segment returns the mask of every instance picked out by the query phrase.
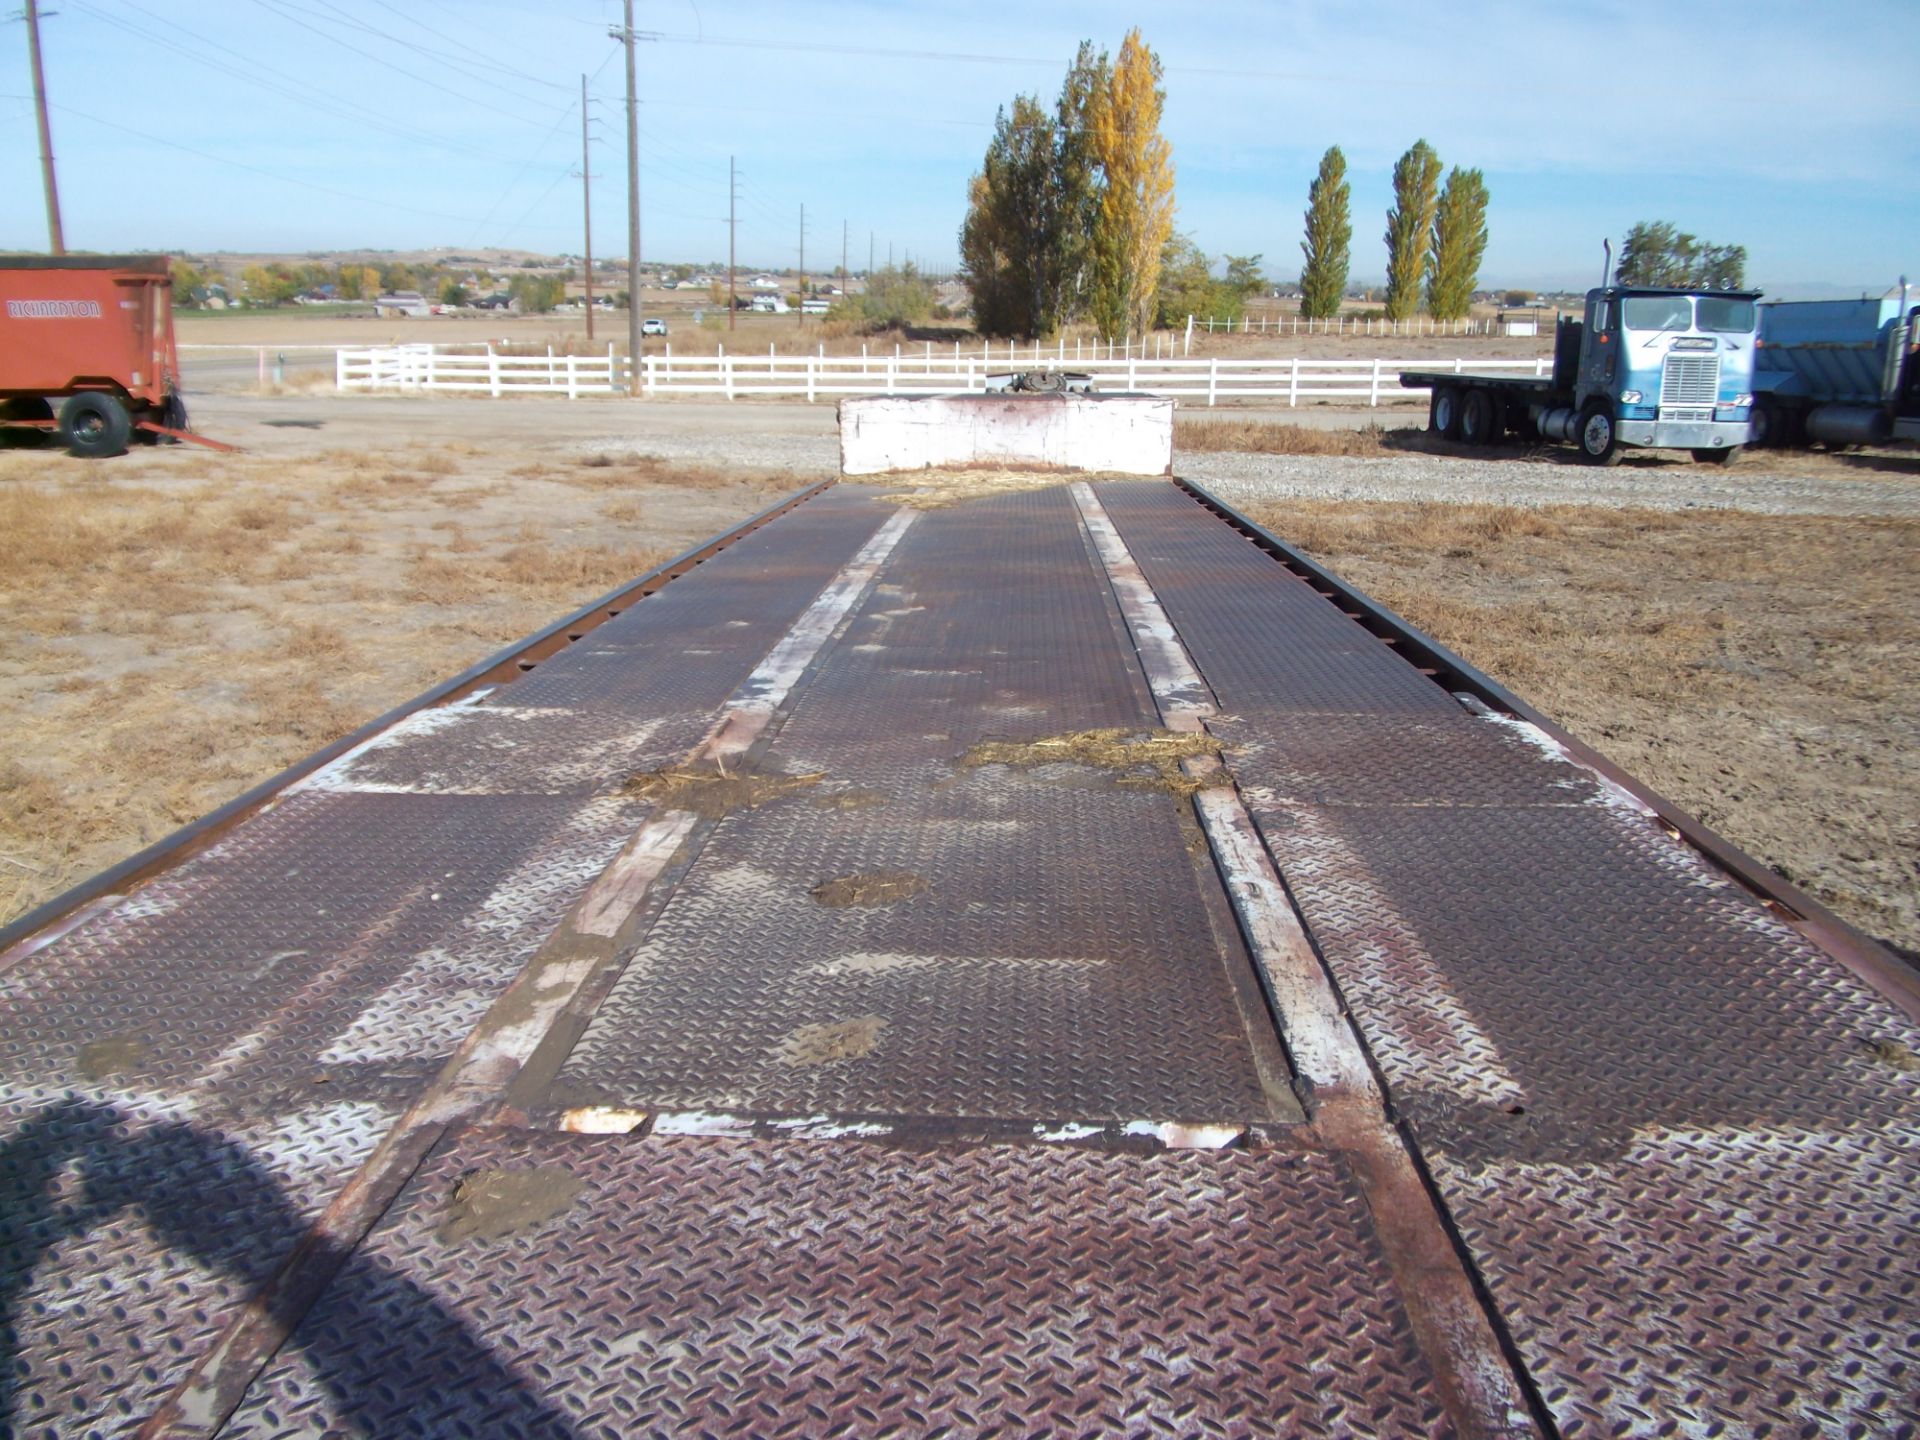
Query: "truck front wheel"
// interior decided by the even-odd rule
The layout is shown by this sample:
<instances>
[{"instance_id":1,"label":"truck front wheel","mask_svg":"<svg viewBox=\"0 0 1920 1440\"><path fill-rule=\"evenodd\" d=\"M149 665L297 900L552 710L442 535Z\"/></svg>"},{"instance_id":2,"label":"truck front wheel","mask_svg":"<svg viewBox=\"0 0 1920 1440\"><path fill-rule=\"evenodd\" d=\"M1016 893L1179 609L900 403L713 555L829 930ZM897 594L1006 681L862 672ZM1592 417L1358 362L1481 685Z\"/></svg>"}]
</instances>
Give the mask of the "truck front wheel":
<instances>
[{"instance_id":1,"label":"truck front wheel","mask_svg":"<svg viewBox=\"0 0 1920 1440\"><path fill-rule=\"evenodd\" d=\"M1580 411L1580 458L1590 465L1618 465L1620 461L1620 435L1613 425L1613 407L1603 400L1588 400L1586 409Z\"/></svg>"},{"instance_id":2,"label":"truck front wheel","mask_svg":"<svg viewBox=\"0 0 1920 1440\"><path fill-rule=\"evenodd\" d=\"M93 392L82 392L70 396L60 408L59 428L70 454L82 458L108 458L126 453L133 423L125 407L114 396Z\"/></svg>"},{"instance_id":3,"label":"truck front wheel","mask_svg":"<svg viewBox=\"0 0 1920 1440\"><path fill-rule=\"evenodd\" d=\"M1459 390L1451 386L1441 386L1432 393L1428 432L1449 440L1457 440L1460 434L1461 420L1461 399Z\"/></svg>"}]
</instances>

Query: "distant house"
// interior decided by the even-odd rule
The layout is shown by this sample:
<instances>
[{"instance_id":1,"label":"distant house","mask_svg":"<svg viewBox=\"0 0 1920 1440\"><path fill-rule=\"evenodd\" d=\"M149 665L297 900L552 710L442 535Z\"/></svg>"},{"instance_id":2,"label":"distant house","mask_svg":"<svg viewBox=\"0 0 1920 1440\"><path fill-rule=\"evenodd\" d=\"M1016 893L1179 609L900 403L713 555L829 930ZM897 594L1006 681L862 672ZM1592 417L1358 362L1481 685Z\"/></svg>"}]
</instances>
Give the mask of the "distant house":
<instances>
[{"instance_id":1,"label":"distant house","mask_svg":"<svg viewBox=\"0 0 1920 1440\"><path fill-rule=\"evenodd\" d=\"M752 298L751 309L759 313L790 313L790 308L783 297L776 294L761 294Z\"/></svg>"},{"instance_id":2,"label":"distant house","mask_svg":"<svg viewBox=\"0 0 1920 1440\"><path fill-rule=\"evenodd\" d=\"M419 292L394 292L376 297L374 302L377 316L387 318L427 317L432 313L432 307Z\"/></svg>"},{"instance_id":3,"label":"distant house","mask_svg":"<svg viewBox=\"0 0 1920 1440\"><path fill-rule=\"evenodd\" d=\"M779 280L769 276L761 275L753 278L749 283L749 288L755 291L764 292L777 292L782 288Z\"/></svg>"}]
</instances>

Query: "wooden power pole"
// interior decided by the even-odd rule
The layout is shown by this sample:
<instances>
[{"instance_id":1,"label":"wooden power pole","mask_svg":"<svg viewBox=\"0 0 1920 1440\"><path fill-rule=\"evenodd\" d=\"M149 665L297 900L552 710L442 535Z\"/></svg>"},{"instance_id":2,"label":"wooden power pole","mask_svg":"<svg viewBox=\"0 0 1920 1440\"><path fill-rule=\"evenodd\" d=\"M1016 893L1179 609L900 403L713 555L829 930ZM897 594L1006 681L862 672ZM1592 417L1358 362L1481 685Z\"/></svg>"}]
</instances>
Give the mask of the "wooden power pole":
<instances>
[{"instance_id":1,"label":"wooden power pole","mask_svg":"<svg viewBox=\"0 0 1920 1440\"><path fill-rule=\"evenodd\" d=\"M27 28L32 79L37 116L38 134L51 254L65 255L65 249L57 188L43 69L37 8L37 0L25 0L24 15Z\"/></svg>"},{"instance_id":2,"label":"wooden power pole","mask_svg":"<svg viewBox=\"0 0 1920 1440\"><path fill-rule=\"evenodd\" d=\"M729 228L728 271L728 328L731 332L735 327L736 306L735 247L737 228L737 184L734 156L729 156Z\"/></svg>"},{"instance_id":3,"label":"wooden power pole","mask_svg":"<svg viewBox=\"0 0 1920 1440\"><path fill-rule=\"evenodd\" d=\"M583 73L581 81L582 127L582 161L586 326L586 333L589 343L594 339L594 305L591 224L591 202L589 168L589 150L588 77Z\"/></svg>"},{"instance_id":4,"label":"wooden power pole","mask_svg":"<svg viewBox=\"0 0 1920 1440\"><path fill-rule=\"evenodd\" d=\"M630 393L637 396L643 389L643 359L641 273L641 225L635 44L633 0L624 0L624 25L622 39L625 46L626 84L627 157L629 204L628 246L629 250L629 315Z\"/></svg>"}]
</instances>

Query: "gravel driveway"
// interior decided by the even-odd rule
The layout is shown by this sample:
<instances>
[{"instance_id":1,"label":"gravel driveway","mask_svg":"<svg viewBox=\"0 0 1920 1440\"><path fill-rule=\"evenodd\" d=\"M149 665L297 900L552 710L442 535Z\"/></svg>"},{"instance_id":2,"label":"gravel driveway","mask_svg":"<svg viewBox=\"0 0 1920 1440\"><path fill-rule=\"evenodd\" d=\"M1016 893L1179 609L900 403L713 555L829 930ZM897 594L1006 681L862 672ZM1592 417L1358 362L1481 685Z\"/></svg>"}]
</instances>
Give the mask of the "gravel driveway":
<instances>
[{"instance_id":1,"label":"gravel driveway","mask_svg":"<svg viewBox=\"0 0 1920 1440\"><path fill-rule=\"evenodd\" d=\"M1752 470L1738 460L1730 468L1655 460L1610 468L1510 460L1467 460L1407 453L1381 458L1280 456L1233 453L1176 455L1176 472L1203 484L1231 505L1291 498L1492 503L1534 508L1558 503L1671 510L1732 509L1771 514L1920 517L1920 480L1911 475L1864 472L1860 477L1795 476L1787 469Z\"/></svg>"}]
</instances>

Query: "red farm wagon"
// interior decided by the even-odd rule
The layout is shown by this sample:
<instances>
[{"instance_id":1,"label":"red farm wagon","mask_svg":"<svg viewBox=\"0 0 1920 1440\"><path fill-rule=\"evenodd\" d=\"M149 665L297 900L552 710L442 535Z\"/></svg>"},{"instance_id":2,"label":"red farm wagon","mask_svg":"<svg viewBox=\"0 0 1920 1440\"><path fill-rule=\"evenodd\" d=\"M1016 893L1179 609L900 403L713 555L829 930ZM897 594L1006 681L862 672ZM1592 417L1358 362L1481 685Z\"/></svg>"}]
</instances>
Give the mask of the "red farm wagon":
<instances>
[{"instance_id":1,"label":"red farm wagon","mask_svg":"<svg viewBox=\"0 0 1920 1440\"><path fill-rule=\"evenodd\" d=\"M181 439L216 444L188 431L173 326L170 260L163 256L0 256L0 437L55 431L74 455L99 458L123 453L131 440Z\"/></svg>"}]
</instances>

